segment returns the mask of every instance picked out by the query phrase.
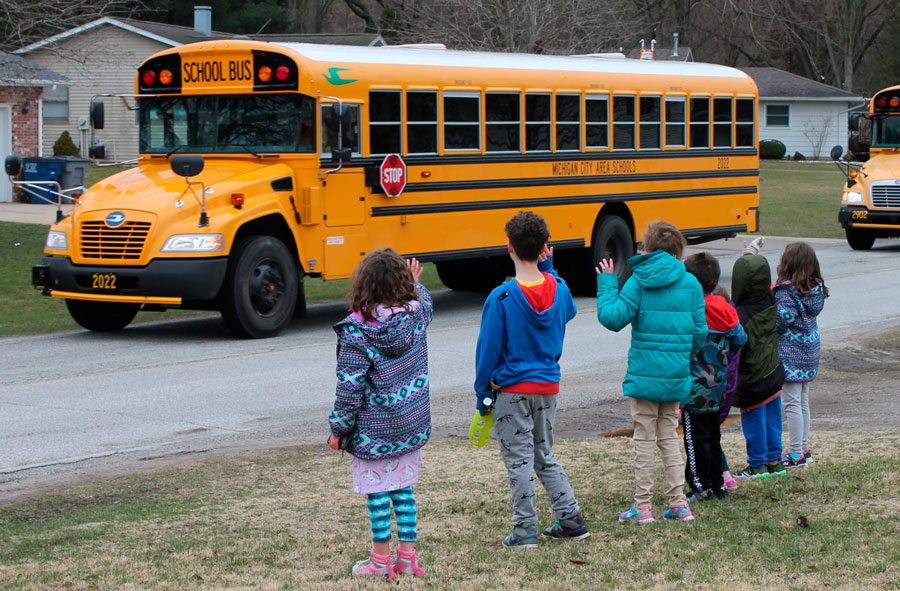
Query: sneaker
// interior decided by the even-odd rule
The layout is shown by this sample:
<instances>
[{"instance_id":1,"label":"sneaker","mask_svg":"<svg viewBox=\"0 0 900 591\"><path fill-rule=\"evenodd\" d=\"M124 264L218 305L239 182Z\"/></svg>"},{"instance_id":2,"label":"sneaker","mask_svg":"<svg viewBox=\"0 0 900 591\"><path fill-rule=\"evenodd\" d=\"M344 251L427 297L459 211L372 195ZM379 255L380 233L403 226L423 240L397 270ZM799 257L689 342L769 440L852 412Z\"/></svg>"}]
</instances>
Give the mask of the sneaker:
<instances>
[{"instance_id":1,"label":"sneaker","mask_svg":"<svg viewBox=\"0 0 900 591\"><path fill-rule=\"evenodd\" d=\"M814 461L810 450L804 450L803 455L806 460L806 464L809 465L813 463L814 463Z\"/></svg>"},{"instance_id":2,"label":"sneaker","mask_svg":"<svg viewBox=\"0 0 900 591\"><path fill-rule=\"evenodd\" d=\"M637 521L637 523L644 524L651 523L655 521L652 511L652 505L646 505L639 507L632 505L629 509L619 515L619 522Z\"/></svg>"},{"instance_id":3,"label":"sneaker","mask_svg":"<svg viewBox=\"0 0 900 591\"><path fill-rule=\"evenodd\" d=\"M749 466L733 474L734 478L745 479L756 479L769 478L771 475L766 464L754 467L753 466Z\"/></svg>"},{"instance_id":4,"label":"sneaker","mask_svg":"<svg viewBox=\"0 0 900 591\"><path fill-rule=\"evenodd\" d=\"M797 455L793 454L785 454L788 456L782 460L782 464L784 468L807 468L807 461L806 457L802 454Z\"/></svg>"},{"instance_id":5,"label":"sneaker","mask_svg":"<svg viewBox=\"0 0 900 591\"><path fill-rule=\"evenodd\" d=\"M390 580L395 577L395 573L390 564L390 555L384 556L376 554L373 550L369 559L356 562L351 571L352 576L359 577L381 577Z\"/></svg>"},{"instance_id":6,"label":"sneaker","mask_svg":"<svg viewBox=\"0 0 900 591\"><path fill-rule=\"evenodd\" d=\"M398 548L397 553L397 559L392 565L394 572L398 575L411 575L417 577L425 576L425 571L417 565L415 550L408 552Z\"/></svg>"},{"instance_id":7,"label":"sneaker","mask_svg":"<svg viewBox=\"0 0 900 591\"><path fill-rule=\"evenodd\" d=\"M515 527L511 533L502 542L503 546L513 549L530 549L537 548L537 535L528 532L522 528Z\"/></svg>"},{"instance_id":8,"label":"sneaker","mask_svg":"<svg viewBox=\"0 0 900 591\"><path fill-rule=\"evenodd\" d=\"M663 515L663 519L671 519L685 521L690 521L695 519L690 509L687 504L672 508L666 510Z\"/></svg>"},{"instance_id":9,"label":"sneaker","mask_svg":"<svg viewBox=\"0 0 900 591\"><path fill-rule=\"evenodd\" d=\"M591 535L582 516L578 514L570 518L558 520L554 525L543 530L542 536L547 538L578 540L585 539Z\"/></svg>"},{"instance_id":10,"label":"sneaker","mask_svg":"<svg viewBox=\"0 0 900 591\"><path fill-rule=\"evenodd\" d=\"M770 476L774 477L783 476L787 474L787 470L781 461L777 461L773 464L767 464L766 468L768 471Z\"/></svg>"},{"instance_id":11,"label":"sneaker","mask_svg":"<svg viewBox=\"0 0 900 591\"><path fill-rule=\"evenodd\" d=\"M724 480L724 487L727 489L733 489L737 488L737 484L736 479L732 477Z\"/></svg>"},{"instance_id":12,"label":"sneaker","mask_svg":"<svg viewBox=\"0 0 900 591\"><path fill-rule=\"evenodd\" d=\"M710 500L712 497L712 490L708 489L700 492L695 491L690 494L686 499L687 503L691 504L704 501Z\"/></svg>"},{"instance_id":13,"label":"sneaker","mask_svg":"<svg viewBox=\"0 0 900 591\"><path fill-rule=\"evenodd\" d=\"M717 489L711 489L712 495L710 498L717 500L730 500L730 495L726 487L723 485L720 489L716 490Z\"/></svg>"}]
</instances>

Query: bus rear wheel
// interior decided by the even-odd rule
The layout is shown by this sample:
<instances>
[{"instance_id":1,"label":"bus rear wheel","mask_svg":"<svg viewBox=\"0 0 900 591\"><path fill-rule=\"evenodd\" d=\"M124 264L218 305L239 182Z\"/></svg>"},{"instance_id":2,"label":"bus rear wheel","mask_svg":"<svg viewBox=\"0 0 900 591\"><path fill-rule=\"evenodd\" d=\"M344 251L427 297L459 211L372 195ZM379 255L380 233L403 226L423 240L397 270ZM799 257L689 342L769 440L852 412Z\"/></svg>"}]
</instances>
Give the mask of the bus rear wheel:
<instances>
[{"instance_id":1,"label":"bus rear wheel","mask_svg":"<svg viewBox=\"0 0 900 591\"><path fill-rule=\"evenodd\" d=\"M612 259L614 263L614 269L621 286L630 275L631 271L627 263L628 259L634 255L634 240L627 222L617 215L608 215L602 218L595 232L591 249L592 257L592 266L590 271L595 273L594 268L603 259Z\"/></svg>"},{"instance_id":2,"label":"bus rear wheel","mask_svg":"<svg viewBox=\"0 0 900 591\"><path fill-rule=\"evenodd\" d=\"M871 249L875 241L875 237L872 233L850 228L847 228L845 231L848 244L854 250L867 250Z\"/></svg>"},{"instance_id":3,"label":"bus rear wheel","mask_svg":"<svg viewBox=\"0 0 900 591\"><path fill-rule=\"evenodd\" d=\"M127 326L134 318L140 308L139 304L88 301L84 300L66 299L66 304L69 312L75 321L81 326L89 330L100 332L111 332L120 330Z\"/></svg>"},{"instance_id":4,"label":"bus rear wheel","mask_svg":"<svg viewBox=\"0 0 900 591\"><path fill-rule=\"evenodd\" d=\"M251 236L239 243L235 250L225 281L221 314L227 326L235 335L247 338L264 338L274 336L283 330L291 320L296 306L299 287L298 266L288 248L278 239L267 236Z\"/></svg>"}]
</instances>

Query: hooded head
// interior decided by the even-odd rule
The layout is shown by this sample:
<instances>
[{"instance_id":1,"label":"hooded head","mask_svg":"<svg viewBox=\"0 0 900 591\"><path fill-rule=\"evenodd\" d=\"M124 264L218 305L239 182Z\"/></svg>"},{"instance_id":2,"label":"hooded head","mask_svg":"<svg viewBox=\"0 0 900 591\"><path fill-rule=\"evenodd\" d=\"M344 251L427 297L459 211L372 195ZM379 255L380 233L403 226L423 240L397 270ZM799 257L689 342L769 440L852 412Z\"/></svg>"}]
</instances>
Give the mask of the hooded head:
<instances>
[{"instance_id":1,"label":"hooded head","mask_svg":"<svg viewBox=\"0 0 900 591\"><path fill-rule=\"evenodd\" d=\"M732 298L735 305L749 304L762 300L770 293L771 283L771 272L767 259L760 255L743 255L735 262L732 275Z\"/></svg>"}]
</instances>

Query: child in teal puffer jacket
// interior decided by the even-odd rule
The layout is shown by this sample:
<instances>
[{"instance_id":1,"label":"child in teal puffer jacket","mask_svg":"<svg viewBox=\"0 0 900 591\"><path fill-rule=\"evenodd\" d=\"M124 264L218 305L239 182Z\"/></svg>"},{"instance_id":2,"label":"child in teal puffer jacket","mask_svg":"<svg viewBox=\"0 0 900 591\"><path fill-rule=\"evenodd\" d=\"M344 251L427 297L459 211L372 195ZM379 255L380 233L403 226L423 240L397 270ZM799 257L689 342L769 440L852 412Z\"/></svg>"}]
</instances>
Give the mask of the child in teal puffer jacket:
<instances>
[{"instance_id":1,"label":"child in teal puffer jacket","mask_svg":"<svg viewBox=\"0 0 900 591\"><path fill-rule=\"evenodd\" d=\"M623 386L624 395L630 397L634 431L636 493L633 506L618 517L621 522L632 521L647 523L654 521L651 502L655 468L654 447L659 447L666 475L668 509L662 516L666 519L693 520L684 495L684 462L677 430L679 404L690 395L692 384L690 362L705 343L707 332L703 291L697 279L686 271L680 259L685 243L684 237L674 226L665 222L655 222L649 226L644 236L643 246L647 254L632 257L628 262L633 272L620 291L612 260L601 260L598 269L597 313L599 321L607 328L616 332L632 324L632 340L628 355L628 367Z\"/></svg>"}]
</instances>

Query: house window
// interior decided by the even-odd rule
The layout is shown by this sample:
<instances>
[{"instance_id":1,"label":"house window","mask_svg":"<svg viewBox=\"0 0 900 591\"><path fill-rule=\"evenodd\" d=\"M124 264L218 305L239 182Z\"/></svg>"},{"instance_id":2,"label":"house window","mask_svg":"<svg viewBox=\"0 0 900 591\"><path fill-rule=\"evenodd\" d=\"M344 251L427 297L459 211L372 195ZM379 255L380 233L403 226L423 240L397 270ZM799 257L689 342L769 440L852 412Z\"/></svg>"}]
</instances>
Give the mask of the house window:
<instances>
[{"instance_id":1,"label":"house window","mask_svg":"<svg viewBox=\"0 0 900 591\"><path fill-rule=\"evenodd\" d=\"M54 87L48 87L44 89L43 98L43 117L45 120L50 119L59 119L68 120L69 114L69 90L68 86L58 85Z\"/></svg>"},{"instance_id":2,"label":"house window","mask_svg":"<svg viewBox=\"0 0 900 591\"><path fill-rule=\"evenodd\" d=\"M371 155L401 153L401 94L397 91L370 91L369 98L370 102L369 111L370 127L369 131L370 143L370 151Z\"/></svg>"},{"instance_id":3,"label":"house window","mask_svg":"<svg viewBox=\"0 0 900 591\"><path fill-rule=\"evenodd\" d=\"M755 101L751 98L737 98L735 104L736 104L735 115L735 145L738 147L754 147L755 133L754 129Z\"/></svg>"},{"instance_id":4,"label":"house window","mask_svg":"<svg viewBox=\"0 0 900 591\"><path fill-rule=\"evenodd\" d=\"M710 123L710 99L706 97L690 99L690 148L709 148Z\"/></svg>"},{"instance_id":5,"label":"house window","mask_svg":"<svg viewBox=\"0 0 900 591\"><path fill-rule=\"evenodd\" d=\"M473 92L444 93L443 102L444 124L444 149L448 151L480 151L481 143L480 93Z\"/></svg>"},{"instance_id":6,"label":"house window","mask_svg":"<svg viewBox=\"0 0 900 591\"><path fill-rule=\"evenodd\" d=\"M766 105L766 127L789 127L790 117L789 105Z\"/></svg>"},{"instance_id":7,"label":"house window","mask_svg":"<svg viewBox=\"0 0 900 591\"><path fill-rule=\"evenodd\" d=\"M613 96L613 149L635 149L635 96Z\"/></svg>"},{"instance_id":8,"label":"house window","mask_svg":"<svg viewBox=\"0 0 900 591\"><path fill-rule=\"evenodd\" d=\"M609 148L609 100L607 95L587 95L585 98L585 124L586 146L589 148Z\"/></svg>"},{"instance_id":9,"label":"house window","mask_svg":"<svg viewBox=\"0 0 900 591\"><path fill-rule=\"evenodd\" d=\"M520 152L520 147L521 117L520 118L521 100L520 94L515 93L486 93L485 98L486 114L486 152Z\"/></svg>"},{"instance_id":10,"label":"house window","mask_svg":"<svg viewBox=\"0 0 900 591\"><path fill-rule=\"evenodd\" d=\"M661 138L661 97L657 96L643 96L639 98L640 114L640 149L659 149Z\"/></svg>"},{"instance_id":11,"label":"house window","mask_svg":"<svg viewBox=\"0 0 900 591\"><path fill-rule=\"evenodd\" d=\"M526 146L526 151L547 151L551 149L550 143L551 123L551 94L525 94Z\"/></svg>"},{"instance_id":12,"label":"house window","mask_svg":"<svg viewBox=\"0 0 900 591\"><path fill-rule=\"evenodd\" d=\"M685 139L686 115L685 97L666 97L665 106L665 121L666 147L682 147L686 146Z\"/></svg>"},{"instance_id":13,"label":"house window","mask_svg":"<svg viewBox=\"0 0 900 591\"><path fill-rule=\"evenodd\" d=\"M407 145L409 154L432 154L437 153L437 133L438 129L437 108L437 93L432 91L408 91L406 95L407 103Z\"/></svg>"}]
</instances>

